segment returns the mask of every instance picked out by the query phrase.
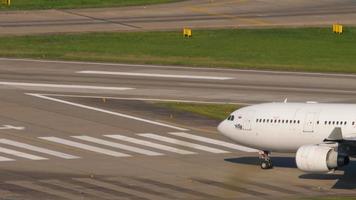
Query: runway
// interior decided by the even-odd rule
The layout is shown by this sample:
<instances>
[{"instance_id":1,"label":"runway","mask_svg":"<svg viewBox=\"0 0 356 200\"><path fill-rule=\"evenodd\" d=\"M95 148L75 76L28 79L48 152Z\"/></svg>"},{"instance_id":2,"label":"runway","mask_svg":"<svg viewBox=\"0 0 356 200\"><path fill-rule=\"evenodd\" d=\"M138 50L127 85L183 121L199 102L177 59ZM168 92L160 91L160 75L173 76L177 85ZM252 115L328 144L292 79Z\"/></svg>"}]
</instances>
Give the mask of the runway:
<instances>
[{"instance_id":1,"label":"runway","mask_svg":"<svg viewBox=\"0 0 356 200\"><path fill-rule=\"evenodd\" d=\"M192 0L175 3L150 6L140 6L124 8L109 8L65 10L23 11L8 11L0 13L0 35L19 35L82 32L115 31L138 31L161 30L179 30L184 27L199 28L233 28L256 27L281 27L326 26L330 26L334 23L340 23L346 25L356 25L356 5L355 1L349 0L320 0L316 1L298 0L270 0L266 1L256 0Z\"/></svg>"},{"instance_id":2,"label":"runway","mask_svg":"<svg viewBox=\"0 0 356 200\"><path fill-rule=\"evenodd\" d=\"M0 58L0 88L7 89L15 88L30 91L36 90L42 93L56 93L75 94L79 93L96 96L154 99L203 101L212 102L224 102L248 104L260 102L282 102L286 97L290 101L303 102L307 101L328 102L355 103L356 85L355 75L349 74L327 74L296 72L287 72L206 68L198 68L167 66L141 65L78 62L34 60L26 59L12 59Z\"/></svg>"},{"instance_id":3,"label":"runway","mask_svg":"<svg viewBox=\"0 0 356 200\"><path fill-rule=\"evenodd\" d=\"M253 150L235 144L218 134L216 130L217 121L183 113L174 113L155 106L151 101L182 101L249 104L258 102L281 101L288 96L288 101L355 102L355 86L354 75L256 71L204 68L75 62L16 59L0 59L0 134L0 194L2 198L11 199L172 199L266 199L342 195L355 195L355 163L335 174L310 175L299 171L295 165L293 155L285 154L273 154L275 166L274 170L262 171L258 165L257 153Z\"/></svg>"}]
</instances>

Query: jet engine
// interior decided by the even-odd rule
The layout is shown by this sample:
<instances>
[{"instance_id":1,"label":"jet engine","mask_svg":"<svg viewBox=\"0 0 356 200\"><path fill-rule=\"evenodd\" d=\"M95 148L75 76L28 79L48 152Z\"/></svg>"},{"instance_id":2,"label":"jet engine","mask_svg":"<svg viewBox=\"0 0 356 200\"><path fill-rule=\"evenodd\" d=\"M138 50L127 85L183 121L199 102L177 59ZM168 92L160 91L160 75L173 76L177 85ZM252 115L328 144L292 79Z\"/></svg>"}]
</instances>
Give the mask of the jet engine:
<instances>
[{"instance_id":1,"label":"jet engine","mask_svg":"<svg viewBox=\"0 0 356 200\"><path fill-rule=\"evenodd\" d=\"M343 166L347 165L350 161L348 156L339 154L334 148L329 146L317 145L306 145L300 147L297 152L296 157L296 163L298 168L303 171L310 172L318 173L323 172L328 172L336 169Z\"/></svg>"}]
</instances>

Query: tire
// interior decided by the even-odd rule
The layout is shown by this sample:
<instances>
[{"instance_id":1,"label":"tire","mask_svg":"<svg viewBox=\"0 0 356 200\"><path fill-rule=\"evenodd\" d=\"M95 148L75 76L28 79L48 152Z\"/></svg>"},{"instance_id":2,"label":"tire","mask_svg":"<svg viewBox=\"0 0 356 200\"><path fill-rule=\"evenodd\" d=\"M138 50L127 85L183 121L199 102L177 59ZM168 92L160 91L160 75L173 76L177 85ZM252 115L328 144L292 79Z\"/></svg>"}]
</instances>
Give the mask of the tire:
<instances>
[{"instance_id":1,"label":"tire","mask_svg":"<svg viewBox=\"0 0 356 200\"><path fill-rule=\"evenodd\" d=\"M273 167L273 166L272 162L268 161L265 161L265 160L261 162L261 169L265 169L264 170L268 169L272 169Z\"/></svg>"},{"instance_id":2,"label":"tire","mask_svg":"<svg viewBox=\"0 0 356 200\"><path fill-rule=\"evenodd\" d=\"M261 164L261 168L264 169L269 169L269 167L270 167L268 162L266 161L262 161Z\"/></svg>"}]
</instances>

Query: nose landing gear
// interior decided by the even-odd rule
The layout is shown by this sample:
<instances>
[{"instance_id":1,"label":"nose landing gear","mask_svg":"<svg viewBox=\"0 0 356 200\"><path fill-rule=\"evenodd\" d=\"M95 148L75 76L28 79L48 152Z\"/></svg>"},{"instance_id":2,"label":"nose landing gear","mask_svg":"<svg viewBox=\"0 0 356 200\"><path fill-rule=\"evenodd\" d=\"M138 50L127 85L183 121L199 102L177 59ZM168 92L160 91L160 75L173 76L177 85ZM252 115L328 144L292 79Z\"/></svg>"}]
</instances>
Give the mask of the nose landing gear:
<instances>
[{"instance_id":1,"label":"nose landing gear","mask_svg":"<svg viewBox=\"0 0 356 200\"><path fill-rule=\"evenodd\" d=\"M261 151L259 152L260 164L262 169L272 169L273 167L272 161L270 157L269 158L270 152L266 151Z\"/></svg>"}]
</instances>

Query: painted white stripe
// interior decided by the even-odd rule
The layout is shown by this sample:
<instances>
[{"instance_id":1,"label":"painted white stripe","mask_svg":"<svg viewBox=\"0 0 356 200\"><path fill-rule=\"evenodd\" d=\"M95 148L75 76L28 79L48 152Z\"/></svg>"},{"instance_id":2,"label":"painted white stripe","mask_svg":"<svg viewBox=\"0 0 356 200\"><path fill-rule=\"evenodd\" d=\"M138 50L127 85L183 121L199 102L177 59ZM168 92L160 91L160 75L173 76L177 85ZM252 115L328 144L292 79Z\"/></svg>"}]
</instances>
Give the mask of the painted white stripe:
<instances>
[{"instance_id":1,"label":"painted white stripe","mask_svg":"<svg viewBox=\"0 0 356 200\"><path fill-rule=\"evenodd\" d=\"M222 141L205 137L195 135L181 132L172 132L168 134L186 138L203 142L211 144L218 145L229 148L241 151L248 152L258 152L258 150L235 144Z\"/></svg>"},{"instance_id":2,"label":"painted white stripe","mask_svg":"<svg viewBox=\"0 0 356 200\"><path fill-rule=\"evenodd\" d=\"M220 104L239 105L252 105L251 103L243 102L233 102L213 101L206 101L192 100L174 99L170 99L150 98L127 98L123 97L103 96L83 95L78 95L58 94L47 94L41 93L40 95L46 96L59 97L77 97L82 98L105 99L125 100L136 101L149 101L168 102L174 102L191 103L210 104Z\"/></svg>"},{"instance_id":3,"label":"painted white stripe","mask_svg":"<svg viewBox=\"0 0 356 200\"><path fill-rule=\"evenodd\" d=\"M223 68L203 67L194 67L182 66L160 65L150 65L138 64L116 63L91 62L79 61L71 61L49 60L26 59L10 58L0 58L0 60L9 61L20 61L27 62L48 63L69 64L78 65L82 65L105 66L110 66L131 67L154 68L165 69L163 68L174 69L181 69L183 70L190 69L202 71L208 71L231 72L243 72L261 74L266 74L289 75L304 75L319 76L342 77L356 77L356 74L329 73L307 72L284 71L270 70L264 70L242 69Z\"/></svg>"},{"instance_id":4,"label":"painted white stripe","mask_svg":"<svg viewBox=\"0 0 356 200\"><path fill-rule=\"evenodd\" d=\"M143 73L139 73L123 72L103 71L79 71L76 73L87 74L91 74L106 75L110 75L129 76L133 76L150 77L169 78L191 79L198 79L217 80L230 80L234 78L229 77L208 76L204 76L186 75L179 75L167 74L163 74Z\"/></svg>"},{"instance_id":5,"label":"painted white stripe","mask_svg":"<svg viewBox=\"0 0 356 200\"><path fill-rule=\"evenodd\" d=\"M116 157L130 157L130 155L113 151L106 149L101 148L93 146L80 143L64 139L55 137L38 137L41 139L49 141L66 145L82 149L99 153Z\"/></svg>"},{"instance_id":6,"label":"painted white stripe","mask_svg":"<svg viewBox=\"0 0 356 200\"><path fill-rule=\"evenodd\" d=\"M55 84L36 83L14 82L0 82L0 85L9 86L28 87L34 87L53 88L72 89L85 89L104 90L120 90L118 91L127 90L133 89L135 88L121 87L112 87L98 86L80 85L73 85Z\"/></svg>"},{"instance_id":7,"label":"painted white stripe","mask_svg":"<svg viewBox=\"0 0 356 200\"><path fill-rule=\"evenodd\" d=\"M42 153L58 157L66 159L76 159L81 157L79 157L63 153L56 151L51 150L44 148L39 147L27 144L19 142L6 139L0 139L0 143L17 147L27 149L33 151Z\"/></svg>"},{"instance_id":8,"label":"painted white stripe","mask_svg":"<svg viewBox=\"0 0 356 200\"><path fill-rule=\"evenodd\" d=\"M16 161L13 159L12 159L0 156L0 162L12 161Z\"/></svg>"},{"instance_id":9,"label":"painted white stripe","mask_svg":"<svg viewBox=\"0 0 356 200\"><path fill-rule=\"evenodd\" d=\"M0 152L3 153L15 156L24 158L32 160L49 160L46 158L30 154L25 153L18 151L14 150L1 147L0 148Z\"/></svg>"},{"instance_id":10,"label":"painted white stripe","mask_svg":"<svg viewBox=\"0 0 356 200\"><path fill-rule=\"evenodd\" d=\"M78 107L96 111L112 115L126 118L139 121L148 123L164 127L175 129L181 131L187 131L187 129L174 126L158 122L141 118L132 116L125 114L120 113L107 110L94 107L88 106L81 104L71 102L54 98L45 96L44 95L29 93L26 94L29 95L44 99L61 103Z\"/></svg>"},{"instance_id":11,"label":"painted white stripe","mask_svg":"<svg viewBox=\"0 0 356 200\"><path fill-rule=\"evenodd\" d=\"M146 146L153 148L162 150L179 154L187 155L190 154L197 154L194 152L188 151L172 147L165 145L155 143L143 140L133 138L121 135L105 135L105 137L107 137L120 140L127 142L129 142L141 145Z\"/></svg>"},{"instance_id":12,"label":"painted white stripe","mask_svg":"<svg viewBox=\"0 0 356 200\"><path fill-rule=\"evenodd\" d=\"M157 152L156 152L130 146L113 142L108 141L92 137L88 136L72 136L72 137L83 140L99 144L108 146L125 150L130 151L137 153L146 155L151 156L156 156L165 155Z\"/></svg>"},{"instance_id":13,"label":"painted white stripe","mask_svg":"<svg viewBox=\"0 0 356 200\"><path fill-rule=\"evenodd\" d=\"M25 127L20 127L9 125L4 125L0 127L0 130L25 130Z\"/></svg>"},{"instance_id":14,"label":"painted white stripe","mask_svg":"<svg viewBox=\"0 0 356 200\"><path fill-rule=\"evenodd\" d=\"M228 153L230 152L218 149L205 146L197 144L184 141L166 137L154 134L146 133L148 134L139 134L140 136L157 140L173 144L178 145L184 146L196 149L213 153Z\"/></svg>"}]
</instances>

